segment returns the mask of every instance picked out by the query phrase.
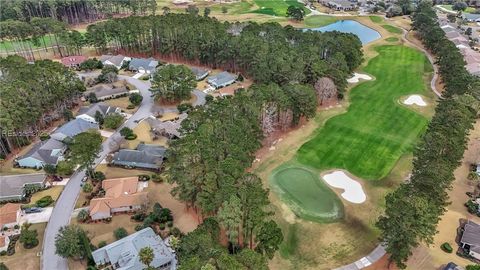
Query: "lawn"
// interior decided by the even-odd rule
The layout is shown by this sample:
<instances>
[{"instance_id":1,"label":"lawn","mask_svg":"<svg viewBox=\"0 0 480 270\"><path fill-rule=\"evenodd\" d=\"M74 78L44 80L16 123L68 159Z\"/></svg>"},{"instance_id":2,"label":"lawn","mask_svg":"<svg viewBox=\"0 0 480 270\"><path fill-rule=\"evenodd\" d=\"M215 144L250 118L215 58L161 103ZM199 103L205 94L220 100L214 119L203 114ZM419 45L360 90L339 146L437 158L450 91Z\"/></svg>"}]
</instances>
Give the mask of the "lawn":
<instances>
[{"instance_id":1,"label":"lawn","mask_svg":"<svg viewBox=\"0 0 480 270\"><path fill-rule=\"evenodd\" d=\"M471 13L475 12L476 9L472 7L467 7L465 11L463 12L467 13ZM438 6L442 7L447 10L452 11L453 11L452 6L453 5L440 5Z\"/></svg>"},{"instance_id":2,"label":"lawn","mask_svg":"<svg viewBox=\"0 0 480 270\"><path fill-rule=\"evenodd\" d=\"M267 0L254 0L254 3L260 8L251 12L256 13L271 15L274 16L286 16L287 9L289 6L293 6L302 8L305 10L305 14L309 14L310 12L311 11L304 7L304 5L297 1L293 0L281 0L277 1Z\"/></svg>"},{"instance_id":3,"label":"lawn","mask_svg":"<svg viewBox=\"0 0 480 270\"><path fill-rule=\"evenodd\" d=\"M320 15L312 15L314 16L309 16L305 18L304 22L307 27L320 27L328 25L333 23L337 21L338 20L337 17L332 16Z\"/></svg>"},{"instance_id":4,"label":"lawn","mask_svg":"<svg viewBox=\"0 0 480 270\"><path fill-rule=\"evenodd\" d=\"M395 34L402 34L403 31L401 29L391 25L389 25L385 24L387 25L383 25L381 26L389 32Z\"/></svg>"},{"instance_id":5,"label":"lawn","mask_svg":"<svg viewBox=\"0 0 480 270\"><path fill-rule=\"evenodd\" d=\"M383 20L383 18L378 16L369 16L370 20L375 23L381 23Z\"/></svg>"},{"instance_id":6,"label":"lawn","mask_svg":"<svg viewBox=\"0 0 480 270\"><path fill-rule=\"evenodd\" d=\"M60 195L64 188L64 186L54 186L39 192L34 193L31 197L31 203L35 203L38 200L46 196L51 196L54 201L56 201Z\"/></svg>"},{"instance_id":7,"label":"lawn","mask_svg":"<svg viewBox=\"0 0 480 270\"><path fill-rule=\"evenodd\" d=\"M47 223L39 223L37 224L32 224L29 230L37 230L38 235L39 245L31 249L25 249L22 244L17 240L15 248L16 251L14 255L10 256L1 256L0 261L4 263L9 269L40 269L40 258L37 253L41 252L44 234L45 228Z\"/></svg>"},{"instance_id":8,"label":"lawn","mask_svg":"<svg viewBox=\"0 0 480 270\"><path fill-rule=\"evenodd\" d=\"M374 49L380 54L369 61L364 71L374 76L376 80L365 82L353 88L349 95L351 103L346 113L334 117L328 120L323 128L317 130L315 136L301 147L297 153L297 160L301 163L319 170L338 168L346 169L355 176L368 180L377 180L386 176L391 170L402 155L413 150L414 144L427 125L428 119L404 106L398 104L398 100L403 96L415 93L426 95L431 95L428 91L424 79L426 72L432 70L425 56L417 50L403 46L381 46Z\"/></svg>"},{"instance_id":9,"label":"lawn","mask_svg":"<svg viewBox=\"0 0 480 270\"><path fill-rule=\"evenodd\" d=\"M34 43L31 39L29 39L25 42L21 43L14 41L4 41L0 42L0 52L10 52L14 51L14 47L18 50L29 50L30 45L32 49L44 48L44 46L48 48L56 44L55 39L51 36L45 35L47 36L44 36L44 41L43 39L39 38L38 43ZM45 40L45 45L43 44Z\"/></svg>"},{"instance_id":10,"label":"lawn","mask_svg":"<svg viewBox=\"0 0 480 270\"><path fill-rule=\"evenodd\" d=\"M396 37L391 37L384 39L388 42L396 42L400 40Z\"/></svg>"}]
</instances>

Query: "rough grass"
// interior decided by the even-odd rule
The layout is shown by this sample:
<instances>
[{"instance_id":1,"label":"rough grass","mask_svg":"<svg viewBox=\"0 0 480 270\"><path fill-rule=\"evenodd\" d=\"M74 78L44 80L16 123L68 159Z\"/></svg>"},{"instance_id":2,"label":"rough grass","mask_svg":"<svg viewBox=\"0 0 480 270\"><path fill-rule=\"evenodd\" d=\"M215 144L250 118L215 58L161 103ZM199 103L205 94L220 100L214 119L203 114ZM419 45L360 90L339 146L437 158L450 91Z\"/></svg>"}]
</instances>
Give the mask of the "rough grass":
<instances>
[{"instance_id":1,"label":"rough grass","mask_svg":"<svg viewBox=\"0 0 480 270\"><path fill-rule=\"evenodd\" d=\"M309 16L305 18L304 22L307 27L320 27L328 25L336 22L337 20L338 22L338 18L333 16L319 15L312 15L314 16Z\"/></svg>"},{"instance_id":2,"label":"rough grass","mask_svg":"<svg viewBox=\"0 0 480 270\"><path fill-rule=\"evenodd\" d=\"M304 9L306 15L310 13L310 10L306 9L303 4L297 1L293 0L278 1L266 0L254 0L254 3L260 8L251 12L256 13L257 13L275 16L286 16L287 8L290 6L294 6L299 7Z\"/></svg>"},{"instance_id":3,"label":"rough grass","mask_svg":"<svg viewBox=\"0 0 480 270\"><path fill-rule=\"evenodd\" d=\"M381 23L383 20L383 18L378 16L369 16L370 20L375 23Z\"/></svg>"},{"instance_id":4,"label":"rough grass","mask_svg":"<svg viewBox=\"0 0 480 270\"><path fill-rule=\"evenodd\" d=\"M384 39L388 42L396 42L400 40L396 37L390 37L386 39Z\"/></svg>"},{"instance_id":5,"label":"rough grass","mask_svg":"<svg viewBox=\"0 0 480 270\"><path fill-rule=\"evenodd\" d=\"M391 25L383 25L381 26L389 32L395 34L402 34L402 30L401 29Z\"/></svg>"},{"instance_id":6,"label":"rough grass","mask_svg":"<svg viewBox=\"0 0 480 270\"><path fill-rule=\"evenodd\" d=\"M31 225L30 230L37 230L38 235L39 245L31 249L25 249L20 241L17 241L15 247L15 254L11 256L1 256L0 261L4 263L9 269L40 269L40 258L38 254L42 249L42 245L44 234L45 228L47 223L39 223Z\"/></svg>"},{"instance_id":7,"label":"rough grass","mask_svg":"<svg viewBox=\"0 0 480 270\"><path fill-rule=\"evenodd\" d=\"M379 55L372 59L366 67L364 71L374 76L376 80L362 83L354 88L349 95L351 104L348 109L347 113L329 119L323 128L319 129L314 137L300 148L297 154L297 160L301 163L320 170L336 168L342 168L361 178L368 180L376 180L385 177L391 170L399 158L407 152L412 151L415 141L424 130L428 121L426 117L420 115L397 103L400 97L415 93L428 95L424 78L426 71L431 69L426 62L426 57L416 50L403 46L382 46L375 48Z\"/></svg>"}]
</instances>

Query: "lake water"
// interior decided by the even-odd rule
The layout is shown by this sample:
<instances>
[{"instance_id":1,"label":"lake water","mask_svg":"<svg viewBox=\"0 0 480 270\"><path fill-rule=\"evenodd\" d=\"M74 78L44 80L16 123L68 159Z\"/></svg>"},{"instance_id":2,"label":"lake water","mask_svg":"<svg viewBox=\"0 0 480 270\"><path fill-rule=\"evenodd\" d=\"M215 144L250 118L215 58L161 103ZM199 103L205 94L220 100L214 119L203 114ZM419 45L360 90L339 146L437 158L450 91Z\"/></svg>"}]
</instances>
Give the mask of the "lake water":
<instances>
[{"instance_id":1,"label":"lake water","mask_svg":"<svg viewBox=\"0 0 480 270\"><path fill-rule=\"evenodd\" d=\"M310 30L323 32L332 31L337 31L345 33L351 33L357 35L362 43L364 45L371 42L381 38L381 35L376 31L356 21L352 20L341 20L323 27L315 28L309 28L304 30Z\"/></svg>"}]
</instances>

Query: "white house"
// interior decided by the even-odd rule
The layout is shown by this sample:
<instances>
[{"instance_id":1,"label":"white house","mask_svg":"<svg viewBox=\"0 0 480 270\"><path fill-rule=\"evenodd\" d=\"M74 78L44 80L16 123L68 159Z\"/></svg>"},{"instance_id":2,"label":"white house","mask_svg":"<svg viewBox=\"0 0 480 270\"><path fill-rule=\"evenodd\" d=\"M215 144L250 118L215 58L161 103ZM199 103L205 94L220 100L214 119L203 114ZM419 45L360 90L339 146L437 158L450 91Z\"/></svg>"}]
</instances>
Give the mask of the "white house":
<instances>
[{"instance_id":1,"label":"white house","mask_svg":"<svg viewBox=\"0 0 480 270\"><path fill-rule=\"evenodd\" d=\"M131 59L132 58L121 55L102 55L99 59L102 63L104 65L110 65L114 66L118 69L122 69L121 68L125 62L131 61Z\"/></svg>"}]
</instances>

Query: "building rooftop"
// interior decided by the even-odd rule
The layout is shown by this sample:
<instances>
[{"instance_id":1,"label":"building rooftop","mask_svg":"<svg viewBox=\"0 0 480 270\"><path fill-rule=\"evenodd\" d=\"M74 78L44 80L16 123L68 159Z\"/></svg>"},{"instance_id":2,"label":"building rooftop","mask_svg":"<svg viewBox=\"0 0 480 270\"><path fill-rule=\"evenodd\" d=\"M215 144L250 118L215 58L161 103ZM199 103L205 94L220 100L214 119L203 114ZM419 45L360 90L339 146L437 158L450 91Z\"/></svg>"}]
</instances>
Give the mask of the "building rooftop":
<instances>
[{"instance_id":1,"label":"building rooftop","mask_svg":"<svg viewBox=\"0 0 480 270\"><path fill-rule=\"evenodd\" d=\"M475 246L480 247L480 225L470 220L468 220L466 224L464 226L464 231L460 242L466 244L467 244L473 247Z\"/></svg>"},{"instance_id":2,"label":"building rooftop","mask_svg":"<svg viewBox=\"0 0 480 270\"><path fill-rule=\"evenodd\" d=\"M98 131L99 127L98 124L92 123L82 119L78 118L70 121L66 123L54 131L51 135L52 138L62 141L64 139L68 137L72 138L73 137L83 132L87 131L91 129L97 129Z\"/></svg>"},{"instance_id":3,"label":"building rooftop","mask_svg":"<svg viewBox=\"0 0 480 270\"><path fill-rule=\"evenodd\" d=\"M108 114L109 113L114 113L118 109L117 107L113 107L101 102L99 103L95 103L93 104L89 107L83 107L79 110L78 115L80 115L84 114L94 118L97 111L98 111L104 116Z\"/></svg>"},{"instance_id":4,"label":"building rooftop","mask_svg":"<svg viewBox=\"0 0 480 270\"><path fill-rule=\"evenodd\" d=\"M81 56L73 56L63 57L61 60L62 64L66 66L78 65L88 59L84 56L79 55Z\"/></svg>"},{"instance_id":5,"label":"building rooftop","mask_svg":"<svg viewBox=\"0 0 480 270\"><path fill-rule=\"evenodd\" d=\"M30 157L34 158L43 162L46 164L50 164L53 165L57 164L58 160L62 153L58 151L65 148L64 144L56 139L50 138L50 139L36 143L26 154L18 158L18 160Z\"/></svg>"},{"instance_id":6,"label":"building rooftop","mask_svg":"<svg viewBox=\"0 0 480 270\"><path fill-rule=\"evenodd\" d=\"M108 61L116 66L121 66L122 62L124 61L126 57L122 55L102 55L99 59L101 62L105 64L104 62L108 60Z\"/></svg>"},{"instance_id":7,"label":"building rooftop","mask_svg":"<svg viewBox=\"0 0 480 270\"><path fill-rule=\"evenodd\" d=\"M237 76L228 72L224 71L215 75L210 76L207 81L208 83L213 85L216 86L221 86L230 82L236 80Z\"/></svg>"},{"instance_id":8,"label":"building rooftop","mask_svg":"<svg viewBox=\"0 0 480 270\"><path fill-rule=\"evenodd\" d=\"M129 69L133 70L146 69L144 70L154 71L159 63L158 62L158 61L153 58L147 58L149 59L141 58L132 58L132 59L129 64Z\"/></svg>"},{"instance_id":9,"label":"building rooftop","mask_svg":"<svg viewBox=\"0 0 480 270\"><path fill-rule=\"evenodd\" d=\"M23 188L25 184L43 183L47 176L43 173L34 173L36 174L31 174L9 175L0 177L0 197L20 196L23 195Z\"/></svg>"},{"instance_id":10,"label":"building rooftop","mask_svg":"<svg viewBox=\"0 0 480 270\"><path fill-rule=\"evenodd\" d=\"M1 207L0 208L0 229L3 229L4 225L17 222L17 213L21 206L20 204L7 203Z\"/></svg>"},{"instance_id":11,"label":"building rooftop","mask_svg":"<svg viewBox=\"0 0 480 270\"><path fill-rule=\"evenodd\" d=\"M95 93L95 94L97 98L108 97L114 95L126 94L130 91L124 86L114 88L110 86L102 85L98 85L88 89L88 90L84 92L84 96L88 96L91 93Z\"/></svg>"}]
</instances>

